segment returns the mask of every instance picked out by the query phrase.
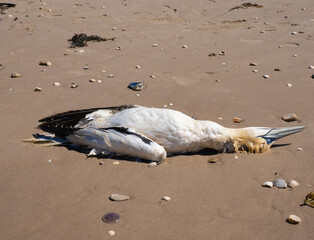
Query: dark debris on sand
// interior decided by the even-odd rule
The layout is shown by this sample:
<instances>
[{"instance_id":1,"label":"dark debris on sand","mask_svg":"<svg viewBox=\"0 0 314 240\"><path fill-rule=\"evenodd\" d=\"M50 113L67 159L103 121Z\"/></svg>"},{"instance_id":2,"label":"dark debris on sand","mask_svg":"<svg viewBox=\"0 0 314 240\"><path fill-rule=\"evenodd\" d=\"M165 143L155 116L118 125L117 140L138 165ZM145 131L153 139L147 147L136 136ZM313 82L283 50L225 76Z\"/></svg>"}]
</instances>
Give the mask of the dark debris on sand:
<instances>
[{"instance_id":1,"label":"dark debris on sand","mask_svg":"<svg viewBox=\"0 0 314 240\"><path fill-rule=\"evenodd\" d=\"M70 39L68 39L68 42L71 42L71 44L70 48L80 47L84 47L87 46L87 42L92 41L100 42L101 41L113 41L116 39L114 38L103 38L96 35L88 35L84 33L79 33L81 34L76 34Z\"/></svg>"},{"instance_id":2,"label":"dark debris on sand","mask_svg":"<svg viewBox=\"0 0 314 240\"><path fill-rule=\"evenodd\" d=\"M0 14L5 14L5 11L9 8L17 6L15 5L17 4L9 3L0 3Z\"/></svg>"}]
</instances>

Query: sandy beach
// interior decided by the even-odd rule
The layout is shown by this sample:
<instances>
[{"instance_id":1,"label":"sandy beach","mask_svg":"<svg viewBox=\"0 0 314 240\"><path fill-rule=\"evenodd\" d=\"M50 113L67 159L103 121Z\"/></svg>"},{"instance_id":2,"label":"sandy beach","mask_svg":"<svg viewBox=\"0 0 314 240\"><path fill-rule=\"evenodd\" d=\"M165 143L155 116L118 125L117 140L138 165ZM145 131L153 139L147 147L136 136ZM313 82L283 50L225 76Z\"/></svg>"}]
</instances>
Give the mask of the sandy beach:
<instances>
[{"instance_id":1,"label":"sandy beach","mask_svg":"<svg viewBox=\"0 0 314 240\"><path fill-rule=\"evenodd\" d=\"M97 239L154 239L158 240L223 239L314 239L314 209L308 206L301 206L307 194L314 190L314 74L314 6L312 0L258 0L249 5L240 5L248 2L237 0L216 1L206 0L156 0L108 0L104 1L62 0L3 1L16 4L0 13L0 113L1 117L0 208L0 240ZM124 158L108 159L86 158L86 154L63 147L42 147L21 141L35 133L42 133L37 127L39 119L60 112L77 109L123 105L130 104L174 109L200 120L211 120L227 127L239 128L253 126L277 127L306 126L304 131L278 141L268 154L218 154L208 149L195 154L170 157L156 167L148 167L147 162L135 162ZM70 48L69 39L78 33L116 39L112 41L88 42L86 47ZM262 187L263 182L278 179L299 181L300 187L283 189ZM107 224L101 218L110 211L121 215L119 223ZM109 196L114 193L127 194L131 200L120 202L109 201ZM142 91L137 92L127 88L130 82L142 82L146 85ZM296 225L285 222L290 214L298 215L303 221ZM298 121L286 122L280 118L289 112L298 115ZM39 65L40 61L50 61L52 66ZM234 116L245 120L240 123L233 123ZM217 158L217 163L208 163L209 158ZM163 196L170 196L170 201L161 200ZM12 79L11 73L22 75ZM113 237L107 233L111 230L116 233ZM72 83L78 84L77 88L71 88Z\"/></svg>"}]
</instances>

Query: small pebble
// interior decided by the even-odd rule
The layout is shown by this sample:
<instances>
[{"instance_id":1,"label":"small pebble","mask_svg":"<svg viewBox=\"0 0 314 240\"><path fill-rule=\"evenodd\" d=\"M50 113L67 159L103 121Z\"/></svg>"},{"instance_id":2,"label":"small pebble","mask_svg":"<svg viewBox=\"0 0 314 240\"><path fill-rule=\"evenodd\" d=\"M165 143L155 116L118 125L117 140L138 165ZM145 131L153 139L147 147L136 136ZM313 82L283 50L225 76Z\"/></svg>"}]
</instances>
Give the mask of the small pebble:
<instances>
[{"instance_id":1,"label":"small pebble","mask_svg":"<svg viewBox=\"0 0 314 240\"><path fill-rule=\"evenodd\" d=\"M148 167L156 167L157 166L157 162L152 162L148 164Z\"/></svg>"},{"instance_id":2,"label":"small pebble","mask_svg":"<svg viewBox=\"0 0 314 240\"><path fill-rule=\"evenodd\" d=\"M50 163L53 161L50 159L47 161Z\"/></svg>"},{"instance_id":3,"label":"small pebble","mask_svg":"<svg viewBox=\"0 0 314 240\"><path fill-rule=\"evenodd\" d=\"M222 66L225 66L226 64L227 63L222 63Z\"/></svg>"},{"instance_id":4,"label":"small pebble","mask_svg":"<svg viewBox=\"0 0 314 240\"><path fill-rule=\"evenodd\" d=\"M255 69L253 70L252 71L252 72L257 73L259 71Z\"/></svg>"},{"instance_id":5,"label":"small pebble","mask_svg":"<svg viewBox=\"0 0 314 240\"><path fill-rule=\"evenodd\" d=\"M102 80L98 79L97 82L98 83L102 83Z\"/></svg>"},{"instance_id":6,"label":"small pebble","mask_svg":"<svg viewBox=\"0 0 314 240\"><path fill-rule=\"evenodd\" d=\"M312 65L311 65L307 68L312 69L314 69L314 66Z\"/></svg>"},{"instance_id":7,"label":"small pebble","mask_svg":"<svg viewBox=\"0 0 314 240\"><path fill-rule=\"evenodd\" d=\"M214 53L210 53L207 55L211 57L212 56L216 56L216 54Z\"/></svg>"},{"instance_id":8,"label":"small pebble","mask_svg":"<svg viewBox=\"0 0 314 240\"><path fill-rule=\"evenodd\" d=\"M43 89L39 87L37 87L33 90L36 92L41 92Z\"/></svg>"},{"instance_id":9,"label":"small pebble","mask_svg":"<svg viewBox=\"0 0 314 240\"><path fill-rule=\"evenodd\" d=\"M290 33L293 35L297 35L299 33L295 32Z\"/></svg>"},{"instance_id":10,"label":"small pebble","mask_svg":"<svg viewBox=\"0 0 314 240\"><path fill-rule=\"evenodd\" d=\"M224 51L220 51L222 52L219 52L220 57L221 56L225 56L226 52Z\"/></svg>"},{"instance_id":11,"label":"small pebble","mask_svg":"<svg viewBox=\"0 0 314 240\"><path fill-rule=\"evenodd\" d=\"M144 83L142 82L132 82L134 83L130 83L128 86L128 88L133 90L135 91L139 91L143 90L144 86Z\"/></svg>"},{"instance_id":12,"label":"small pebble","mask_svg":"<svg viewBox=\"0 0 314 240\"><path fill-rule=\"evenodd\" d=\"M209 158L208 163L214 164L215 163L218 161L218 158L217 158L211 157L213 158Z\"/></svg>"},{"instance_id":13,"label":"small pebble","mask_svg":"<svg viewBox=\"0 0 314 240\"><path fill-rule=\"evenodd\" d=\"M123 47L120 46L116 47L116 50L122 50L122 48Z\"/></svg>"},{"instance_id":14,"label":"small pebble","mask_svg":"<svg viewBox=\"0 0 314 240\"><path fill-rule=\"evenodd\" d=\"M79 85L75 83L71 83L71 88L77 88Z\"/></svg>"},{"instance_id":15,"label":"small pebble","mask_svg":"<svg viewBox=\"0 0 314 240\"><path fill-rule=\"evenodd\" d=\"M279 68L275 68L274 71L280 71L280 69Z\"/></svg>"},{"instance_id":16,"label":"small pebble","mask_svg":"<svg viewBox=\"0 0 314 240\"><path fill-rule=\"evenodd\" d=\"M283 48L283 45L279 45L278 48Z\"/></svg>"},{"instance_id":17,"label":"small pebble","mask_svg":"<svg viewBox=\"0 0 314 240\"><path fill-rule=\"evenodd\" d=\"M104 162L99 162L99 165L102 166L104 165Z\"/></svg>"},{"instance_id":18,"label":"small pebble","mask_svg":"<svg viewBox=\"0 0 314 240\"><path fill-rule=\"evenodd\" d=\"M235 155L234 158L234 159L238 159L239 157Z\"/></svg>"},{"instance_id":19,"label":"small pebble","mask_svg":"<svg viewBox=\"0 0 314 240\"><path fill-rule=\"evenodd\" d=\"M104 73L107 71L105 70L100 71L103 73Z\"/></svg>"},{"instance_id":20,"label":"small pebble","mask_svg":"<svg viewBox=\"0 0 314 240\"><path fill-rule=\"evenodd\" d=\"M288 184L289 187L291 188L295 188L300 186L300 183L294 180L291 180Z\"/></svg>"},{"instance_id":21,"label":"small pebble","mask_svg":"<svg viewBox=\"0 0 314 240\"><path fill-rule=\"evenodd\" d=\"M162 200L166 201L170 201L172 199L168 196L164 196L163 198L162 196Z\"/></svg>"},{"instance_id":22,"label":"small pebble","mask_svg":"<svg viewBox=\"0 0 314 240\"><path fill-rule=\"evenodd\" d=\"M167 105L163 105L164 108L167 108L169 106Z\"/></svg>"},{"instance_id":23,"label":"small pebble","mask_svg":"<svg viewBox=\"0 0 314 240\"><path fill-rule=\"evenodd\" d=\"M112 27L112 30L117 30L117 27Z\"/></svg>"},{"instance_id":24,"label":"small pebble","mask_svg":"<svg viewBox=\"0 0 314 240\"><path fill-rule=\"evenodd\" d=\"M109 78L113 78L115 76L113 74L109 74L108 77Z\"/></svg>"},{"instance_id":25,"label":"small pebble","mask_svg":"<svg viewBox=\"0 0 314 240\"><path fill-rule=\"evenodd\" d=\"M218 79L216 79L215 82L220 82L220 80Z\"/></svg>"},{"instance_id":26,"label":"small pebble","mask_svg":"<svg viewBox=\"0 0 314 240\"><path fill-rule=\"evenodd\" d=\"M102 220L106 223L110 224L119 222L120 218L121 217L117 214L115 213L107 213L109 214L105 214L102 218Z\"/></svg>"},{"instance_id":27,"label":"small pebble","mask_svg":"<svg viewBox=\"0 0 314 240\"><path fill-rule=\"evenodd\" d=\"M156 43L152 45L152 47L156 47L160 46Z\"/></svg>"},{"instance_id":28,"label":"small pebble","mask_svg":"<svg viewBox=\"0 0 314 240\"><path fill-rule=\"evenodd\" d=\"M84 70L89 70L89 67L88 66L84 66L83 69Z\"/></svg>"},{"instance_id":29,"label":"small pebble","mask_svg":"<svg viewBox=\"0 0 314 240\"><path fill-rule=\"evenodd\" d=\"M42 13L37 16L39 17L43 17L44 15Z\"/></svg>"},{"instance_id":30,"label":"small pebble","mask_svg":"<svg viewBox=\"0 0 314 240\"><path fill-rule=\"evenodd\" d=\"M265 74L264 76L263 74L263 78L268 79L270 78L270 76Z\"/></svg>"},{"instance_id":31,"label":"small pebble","mask_svg":"<svg viewBox=\"0 0 314 240\"><path fill-rule=\"evenodd\" d=\"M273 182L269 181L267 181L263 183L262 186L265 187L272 188L273 186Z\"/></svg>"},{"instance_id":32,"label":"small pebble","mask_svg":"<svg viewBox=\"0 0 314 240\"><path fill-rule=\"evenodd\" d=\"M255 62L250 62L249 66L257 66L259 64Z\"/></svg>"},{"instance_id":33,"label":"small pebble","mask_svg":"<svg viewBox=\"0 0 314 240\"><path fill-rule=\"evenodd\" d=\"M273 181L274 186L276 186L278 188L287 188L287 182L286 184L285 180L281 179L277 179Z\"/></svg>"},{"instance_id":34,"label":"small pebble","mask_svg":"<svg viewBox=\"0 0 314 240\"><path fill-rule=\"evenodd\" d=\"M182 48L188 48L188 46L187 45L183 45Z\"/></svg>"},{"instance_id":35,"label":"small pebble","mask_svg":"<svg viewBox=\"0 0 314 240\"><path fill-rule=\"evenodd\" d=\"M126 195L120 194L118 194L114 193L116 194L111 194L109 198L111 201L125 201L130 199L130 197Z\"/></svg>"},{"instance_id":36,"label":"small pebble","mask_svg":"<svg viewBox=\"0 0 314 240\"><path fill-rule=\"evenodd\" d=\"M40 60L39 65L44 66L50 66L53 64L51 62L47 61L41 61Z\"/></svg>"},{"instance_id":37,"label":"small pebble","mask_svg":"<svg viewBox=\"0 0 314 240\"><path fill-rule=\"evenodd\" d=\"M139 95L141 94L136 94L137 97L141 96Z\"/></svg>"},{"instance_id":38,"label":"small pebble","mask_svg":"<svg viewBox=\"0 0 314 240\"><path fill-rule=\"evenodd\" d=\"M265 31L260 31L260 33L265 33Z\"/></svg>"},{"instance_id":39,"label":"small pebble","mask_svg":"<svg viewBox=\"0 0 314 240\"><path fill-rule=\"evenodd\" d=\"M15 73L11 73L10 77L13 78L17 78L23 76L21 74L14 72Z\"/></svg>"},{"instance_id":40,"label":"small pebble","mask_svg":"<svg viewBox=\"0 0 314 240\"><path fill-rule=\"evenodd\" d=\"M301 218L295 215L290 215L288 218L289 223L293 224L297 224L301 222Z\"/></svg>"},{"instance_id":41,"label":"small pebble","mask_svg":"<svg viewBox=\"0 0 314 240\"><path fill-rule=\"evenodd\" d=\"M150 78L156 78L156 76L154 75L150 75Z\"/></svg>"},{"instance_id":42,"label":"small pebble","mask_svg":"<svg viewBox=\"0 0 314 240\"><path fill-rule=\"evenodd\" d=\"M169 106L173 106L173 103L169 103Z\"/></svg>"},{"instance_id":43,"label":"small pebble","mask_svg":"<svg viewBox=\"0 0 314 240\"><path fill-rule=\"evenodd\" d=\"M121 163L117 161L115 161L114 160L113 165L119 165Z\"/></svg>"},{"instance_id":44,"label":"small pebble","mask_svg":"<svg viewBox=\"0 0 314 240\"><path fill-rule=\"evenodd\" d=\"M287 83L286 86L288 87L292 87L292 84L291 83Z\"/></svg>"},{"instance_id":45,"label":"small pebble","mask_svg":"<svg viewBox=\"0 0 314 240\"><path fill-rule=\"evenodd\" d=\"M86 51L84 50L79 50L79 53L84 53Z\"/></svg>"},{"instance_id":46,"label":"small pebble","mask_svg":"<svg viewBox=\"0 0 314 240\"><path fill-rule=\"evenodd\" d=\"M301 8L301 10L305 10L307 8L302 7L304 8Z\"/></svg>"},{"instance_id":47,"label":"small pebble","mask_svg":"<svg viewBox=\"0 0 314 240\"><path fill-rule=\"evenodd\" d=\"M287 122L297 121L298 119L297 115L292 113L288 114L287 114L281 117L281 119Z\"/></svg>"},{"instance_id":48,"label":"small pebble","mask_svg":"<svg viewBox=\"0 0 314 240\"><path fill-rule=\"evenodd\" d=\"M111 237L115 235L115 231L111 230L109 231L108 232L109 236L111 236Z\"/></svg>"},{"instance_id":49,"label":"small pebble","mask_svg":"<svg viewBox=\"0 0 314 240\"><path fill-rule=\"evenodd\" d=\"M314 79L314 74L313 75L312 73L311 78Z\"/></svg>"},{"instance_id":50,"label":"small pebble","mask_svg":"<svg viewBox=\"0 0 314 240\"><path fill-rule=\"evenodd\" d=\"M142 67L140 65L136 65L136 69L140 69Z\"/></svg>"},{"instance_id":51,"label":"small pebble","mask_svg":"<svg viewBox=\"0 0 314 240\"><path fill-rule=\"evenodd\" d=\"M239 123L243 122L243 119L238 117L234 117L233 120L234 123Z\"/></svg>"},{"instance_id":52,"label":"small pebble","mask_svg":"<svg viewBox=\"0 0 314 240\"><path fill-rule=\"evenodd\" d=\"M58 86L62 85L58 82L54 82L53 85L58 87Z\"/></svg>"},{"instance_id":53,"label":"small pebble","mask_svg":"<svg viewBox=\"0 0 314 240\"><path fill-rule=\"evenodd\" d=\"M298 151L303 151L303 149L301 148L297 148Z\"/></svg>"},{"instance_id":54,"label":"small pebble","mask_svg":"<svg viewBox=\"0 0 314 240\"><path fill-rule=\"evenodd\" d=\"M293 57L297 57L298 55L297 54L293 54Z\"/></svg>"},{"instance_id":55,"label":"small pebble","mask_svg":"<svg viewBox=\"0 0 314 240\"><path fill-rule=\"evenodd\" d=\"M89 82L96 82L96 79L89 79Z\"/></svg>"}]
</instances>

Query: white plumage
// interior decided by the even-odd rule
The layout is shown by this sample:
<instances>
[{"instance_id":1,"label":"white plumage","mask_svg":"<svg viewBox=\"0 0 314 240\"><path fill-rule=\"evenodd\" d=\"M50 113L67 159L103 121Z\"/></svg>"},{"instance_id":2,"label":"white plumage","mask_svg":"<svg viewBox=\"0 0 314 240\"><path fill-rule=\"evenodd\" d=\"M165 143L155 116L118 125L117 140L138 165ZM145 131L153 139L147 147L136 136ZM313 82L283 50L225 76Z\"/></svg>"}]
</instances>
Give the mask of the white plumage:
<instances>
[{"instance_id":1,"label":"white plumage","mask_svg":"<svg viewBox=\"0 0 314 240\"><path fill-rule=\"evenodd\" d=\"M92 153L97 154L102 152L107 154L112 153L131 156L159 162L163 161L166 157L167 153L173 153L177 154L189 152L195 152L205 148L211 148L218 151L225 152L241 151L256 152L264 152L268 150L274 141L282 137L301 131L305 127L275 128L263 128L255 127L239 129L226 128L214 122L196 120L178 111L168 109L150 108L139 106L127 105L116 107L71 111L54 115L40 120L39 128L45 131L50 132L74 144L89 147L93 149ZM54 142L59 142L54 139Z\"/></svg>"}]
</instances>

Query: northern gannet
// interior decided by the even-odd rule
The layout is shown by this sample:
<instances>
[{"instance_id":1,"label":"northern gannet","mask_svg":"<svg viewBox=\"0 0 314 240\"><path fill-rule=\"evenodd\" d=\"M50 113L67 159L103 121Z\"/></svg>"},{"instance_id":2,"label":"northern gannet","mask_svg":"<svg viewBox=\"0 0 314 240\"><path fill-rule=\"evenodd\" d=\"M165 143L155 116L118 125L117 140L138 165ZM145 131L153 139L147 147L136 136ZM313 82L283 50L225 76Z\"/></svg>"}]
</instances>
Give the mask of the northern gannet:
<instances>
[{"instance_id":1,"label":"northern gannet","mask_svg":"<svg viewBox=\"0 0 314 240\"><path fill-rule=\"evenodd\" d=\"M54 134L50 136L35 134L33 138L26 140L34 143L51 142L45 145L72 144L87 147L91 149L90 155L109 154L126 155L160 163L169 155L174 154L181 154L191 152L197 152L205 148L210 148L222 152L241 152L260 153L267 152L275 141L283 137L302 131L306 127L302 126L279 128L257 127L238 128L240 129L227 128L211 121L206 121L196 120L176 110L156 108L151 108L135 105L124 105L115 107L97 108L69 111L53 115L39 120L40 124L38 127L42 130Z\"/></svg>"}]
</instances>

